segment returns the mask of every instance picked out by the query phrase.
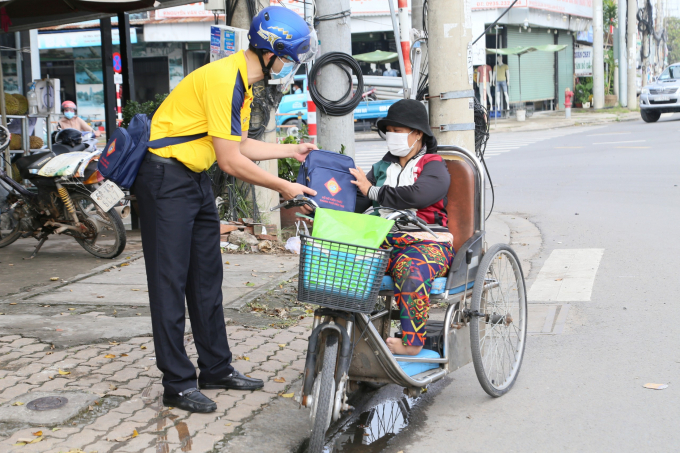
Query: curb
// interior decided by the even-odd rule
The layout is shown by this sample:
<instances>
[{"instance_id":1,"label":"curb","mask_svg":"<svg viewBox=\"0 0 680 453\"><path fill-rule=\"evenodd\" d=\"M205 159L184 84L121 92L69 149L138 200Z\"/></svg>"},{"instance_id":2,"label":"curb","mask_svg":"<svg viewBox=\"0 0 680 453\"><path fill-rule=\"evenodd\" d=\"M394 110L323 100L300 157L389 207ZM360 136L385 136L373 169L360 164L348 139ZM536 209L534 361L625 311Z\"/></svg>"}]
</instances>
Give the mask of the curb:
<instances>
[{"instance_id":1,"label":"curb","mask_svg":"<svg viewBox=\"0 0 680 453\"><path fill-rule=\"evenodd\" d=\"M490 134L495 133L518 132L531 132L548 130L553 129L557 129L570 127L585 126L585 125L592 126L603 125L620 122L633 121L637 120L639 118L620 118L617 120L609 120L590 122L584 122L566 125L559 125L547 126L542 128L525 130L516 130L516 128L510 128L499 130L490 129L489 132Z\"/></svg>"},{"instance_id":2,"label":"curb","mask_svg":"<svg viewBox=\"0 0 680 453\"><path fill-rule=\"evenodd\" d=\"M108 269L119 267L123 264L130 263L143 257L143 251L140 250L130 255L130 257L114 264L105 264L97 267L86 273L78 275L66 282L61 282L38 287L35 292L30 290L7 296L0 300L0 303L16 301L20 301L32 303L29 299L58 289L88 278L102 273Z\"/></svg>"}]
</instances>

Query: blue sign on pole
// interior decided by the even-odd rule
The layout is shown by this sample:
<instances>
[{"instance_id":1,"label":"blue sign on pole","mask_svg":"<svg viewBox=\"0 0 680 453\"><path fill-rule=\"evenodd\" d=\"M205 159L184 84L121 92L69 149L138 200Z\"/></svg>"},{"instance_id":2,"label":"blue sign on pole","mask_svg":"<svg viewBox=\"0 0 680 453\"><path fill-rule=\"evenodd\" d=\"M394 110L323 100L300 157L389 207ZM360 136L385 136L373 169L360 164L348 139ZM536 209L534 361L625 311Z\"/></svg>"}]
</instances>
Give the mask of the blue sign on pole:
<instances>
[{"instance_id":1,"label":"blue sign on pole","mask_svg":"<svg viewBox=\"0 0 680 453\"><path fill-rule=\"evenodd\" d=\"M114 72L119 73L122 71L122 61L120 53L116 52L113 55L113 66Z\"/></svg>"}]
</instances>

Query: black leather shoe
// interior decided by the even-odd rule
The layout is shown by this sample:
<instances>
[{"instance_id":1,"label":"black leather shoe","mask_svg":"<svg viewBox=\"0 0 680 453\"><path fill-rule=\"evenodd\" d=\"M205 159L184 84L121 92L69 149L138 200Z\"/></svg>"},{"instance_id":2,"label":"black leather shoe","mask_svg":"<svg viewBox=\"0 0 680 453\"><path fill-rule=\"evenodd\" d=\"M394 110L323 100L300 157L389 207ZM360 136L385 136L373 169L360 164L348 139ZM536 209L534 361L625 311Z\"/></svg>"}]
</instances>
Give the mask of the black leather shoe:
<instances>
[{"instance_id":1,"label":"black leather shoe","mask_svg":"<svg viewBox=\"0 0 680 453\"><path fill-rule=\"evenodd\" d=\"M216 403L204 395L197 388L193 388L182 391L182 395L171 395L164 392L163 399L164 406L175 407L191 412L204 413L208 413L216 411L217 407Z\"/></svg>"},{"instance_id":2,"label":"black leather shoe","mask_svg":"<svg viewBox=\"0 0 680 453\"><path fill-rule=\"evenodd\" d=\"M254 390L262 388L264 385L263 380L247 377L235 370L232 374L228 376L212 382L201 382L199 378L199 388L204 389L222 389L245 390Z\"/></svg>"}]
</instances>

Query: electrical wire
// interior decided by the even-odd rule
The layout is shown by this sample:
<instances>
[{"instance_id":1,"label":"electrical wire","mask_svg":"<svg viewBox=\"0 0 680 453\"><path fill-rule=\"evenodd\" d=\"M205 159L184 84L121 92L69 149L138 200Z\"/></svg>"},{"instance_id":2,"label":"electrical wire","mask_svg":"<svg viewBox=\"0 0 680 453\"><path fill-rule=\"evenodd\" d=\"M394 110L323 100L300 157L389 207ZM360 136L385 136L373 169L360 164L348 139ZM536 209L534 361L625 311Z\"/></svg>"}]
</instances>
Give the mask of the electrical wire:
<instances>
[{"instance_id":1,"label":"electrical wire","mask_svg":"<svg viewBox=\"0 0 680 453\"><path fill-rule=\"evenodd\" d=\"M321 21L336 20L342 19L351 16L351 10L345 10L340 12L321 16L316 16L314 19L314 23L315 29Z\"/></svg>"},{"instance_id":2,"label":"electrical wire","mask_svg":"<svg viewBox=\"0 0 680 453\"><path fill-rule=\"evenodd\" d=\"M361 68L358 62L351 56L342 52L330 52L317 59L308 75L308 84L310 95L318 108L325 114L331 116L343 116L353 112L362 100L362 94L364 91L364 82ZM332 101L322 96L318 91L316 81L319 71L328 64L333 64L343 71L347 77L348 81L348 89L340 99ZM352 71L357 79L357 87L353 95L352 93Z\"/></svg>"}]
</instances>

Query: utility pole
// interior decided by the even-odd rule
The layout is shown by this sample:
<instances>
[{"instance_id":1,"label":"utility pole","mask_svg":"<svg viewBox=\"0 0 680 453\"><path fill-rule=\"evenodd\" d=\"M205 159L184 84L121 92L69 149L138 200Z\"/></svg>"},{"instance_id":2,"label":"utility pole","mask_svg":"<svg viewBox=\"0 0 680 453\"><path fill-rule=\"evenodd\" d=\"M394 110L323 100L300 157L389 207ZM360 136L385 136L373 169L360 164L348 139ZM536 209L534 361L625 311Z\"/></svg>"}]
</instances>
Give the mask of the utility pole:
<instances>
[{"instance_id":1,"label":"utility pole","mask_svg":"<svg viewBox=\"0 0 680 453\"><path fill-rule=\"evenodd\" d=\"M627 7L626 0L618 0L618 21L619 43L619 53L618 58L619 62L619 66L618 70L619 74L619 104L623 107L627 106L627 55L626 32L626 11Z\"/></svg>"},{"instance_id":2,"label":"utility pole","mask_svg":"<svg viewBox=\"0 0 680 453\"><path fill-rule=\"evenodd\" d=\"M341 52L352 55L350 17L339 14L350 10L350 0L317 0L316 4L318 17L337 15L341 17L325 20L320 20L318 27L318 36L320 43L320 52L318 56L332 52ZM341 151L343 144L345 154L353 158L355 157L354 141L354 124L352 112L340 117L327 115L324 113L323 109L317 106L317 140L324 149L337 152ZM331 100L340 100L351 86L352 82L347 80L345 72L335 65L329 63L319 73L316 81L320 94L325 98Z\"/></svg>"},{"instance_id":3,"label":"utility pole","mask_svg":"<svg viewBox=\"0 0 680 453\"><path fill-rule=\"evenodd\" d=\"M627 14L628 18L627 33L627 68L628 72L627 76L628 92L627 98L628 108L632 110L637 109L637 97L636 74L637 57L636 44L637 20L636 16L637 10L637 0L628 0L628 9Z\"/></svg>"},{"instance_id":4,"label":"utility pole","mask_svg":"<svg viewBox=\"0 0 680 453\"><path fill-rule=\"evenodd\" d=\"M430 124L440 145L456 145L473 152L475 148L474 135L474 110L469 106L474 96L472 81L472 57L470 43L472 38L472 26L470 2L452 2L448 0L428 0L428 23L429 37L428 41L429 61L429 93L431 97L429 102Z\"/></svg>"},{"instance_id":5,"label":"utility pole","mask_svg":"<svg viewBox=\"0 0 680 453\"><path fill-rule=\"evenodd\" d=\"M603 0L593 0L593 89L593 105L594 109L602 109L604 106L604 66L603 43Z\"/></svg>"}]
</instances>

